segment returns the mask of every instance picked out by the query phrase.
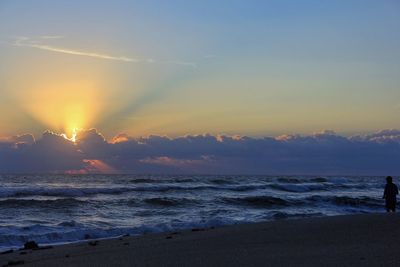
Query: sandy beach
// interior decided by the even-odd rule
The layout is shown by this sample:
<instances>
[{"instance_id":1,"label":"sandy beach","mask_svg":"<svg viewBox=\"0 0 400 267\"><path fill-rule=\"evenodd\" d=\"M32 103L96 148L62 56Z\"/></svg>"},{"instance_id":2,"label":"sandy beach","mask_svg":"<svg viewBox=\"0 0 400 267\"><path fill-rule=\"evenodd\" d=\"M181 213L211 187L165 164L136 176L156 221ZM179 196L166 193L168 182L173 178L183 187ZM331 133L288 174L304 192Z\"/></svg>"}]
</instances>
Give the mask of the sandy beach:
<instances>
[{"instance_id":1,"label":"sandy beach","mask_svg":"<svg viewBox=\"0 0 400 267\"><path fill-rule=\"evenodd\" d=\"M194 229L187 231L170 233L152 234L130 237L129 236L105 240L93 241L57 246L51 248L38 250L20 250L0 255L0 266L12 266L16 265L31 266L210 266L399 266L400 262L399 244L400 232L400 216L396 214L368 214L364 215L356 215L273 221L262 223L239 225L210 229Z\"/></svg>"}]
</instances>

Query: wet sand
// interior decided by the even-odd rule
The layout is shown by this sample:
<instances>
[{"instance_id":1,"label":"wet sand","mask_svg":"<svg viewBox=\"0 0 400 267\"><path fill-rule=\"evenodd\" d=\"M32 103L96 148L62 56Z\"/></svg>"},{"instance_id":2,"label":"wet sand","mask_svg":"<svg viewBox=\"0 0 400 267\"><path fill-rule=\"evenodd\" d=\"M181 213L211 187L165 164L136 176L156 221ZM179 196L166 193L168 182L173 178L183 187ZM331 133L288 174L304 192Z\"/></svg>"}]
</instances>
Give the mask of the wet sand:
<instances>
[{"instance_id":1,"label":"wet sand","mask_svg":"<svg viewBox=\"0 0 400 267\"><path fill-rule=\"evenodd\" d=\"M171 233L153 234L131 237L125 237L73 244L64 245L42 250L22 250L0 255L0 266L164 266L318 266L400 266L400 215L394 214L369 214L361 215L340 216L279 221L239 225L210 229L194 229L187 231Z\"/></svg>"}]
</instances>

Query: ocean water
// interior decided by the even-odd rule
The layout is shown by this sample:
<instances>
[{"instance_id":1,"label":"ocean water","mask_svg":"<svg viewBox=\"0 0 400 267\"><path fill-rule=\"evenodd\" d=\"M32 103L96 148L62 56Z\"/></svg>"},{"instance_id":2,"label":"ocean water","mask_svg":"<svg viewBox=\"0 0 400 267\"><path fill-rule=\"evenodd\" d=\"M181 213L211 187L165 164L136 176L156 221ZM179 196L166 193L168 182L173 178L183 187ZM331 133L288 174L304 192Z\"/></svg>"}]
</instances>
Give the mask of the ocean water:
<instances>
[{"instance_id":1,"label":"ocean water","mask_svg":"<svg viewBox=\"0 0 400 267\"><path fill-rule=\"evenodd\" d=\"M129 234L133 235L154 232L172 231L197 227L207 227L268 220L361 213L384 212L382 194L385 181L384 177L315 177L293 176L227 176L165 175L161 176L153 175L0 175L0 250L22 246L26 241L33 240L42 244L53 244L71 242L92 238L103 238Z\"/></svg>"}]
</instances>

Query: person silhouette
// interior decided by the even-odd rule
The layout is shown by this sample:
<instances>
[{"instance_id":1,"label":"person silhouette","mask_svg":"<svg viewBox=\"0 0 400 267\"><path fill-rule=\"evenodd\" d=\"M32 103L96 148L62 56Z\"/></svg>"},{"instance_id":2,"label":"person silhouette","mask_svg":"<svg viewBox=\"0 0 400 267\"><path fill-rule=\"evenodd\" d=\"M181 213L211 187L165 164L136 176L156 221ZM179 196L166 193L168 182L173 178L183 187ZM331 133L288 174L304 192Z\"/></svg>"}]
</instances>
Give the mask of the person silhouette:
<instances>
[{"instance_id":1,"label":"person silhouette","mask_svg":"<svg viewBox=\"0 0 400 267\"><path fill-rule=\"evenodd\" d=\"M386 179L387 182L384 191L383 198L385 199L386 205L385 205L387 212L395 212L396 208L396 195L399 194L398 187L393 183L393 179L391 176L387 176Z\"/></svg>"}]
</instances>

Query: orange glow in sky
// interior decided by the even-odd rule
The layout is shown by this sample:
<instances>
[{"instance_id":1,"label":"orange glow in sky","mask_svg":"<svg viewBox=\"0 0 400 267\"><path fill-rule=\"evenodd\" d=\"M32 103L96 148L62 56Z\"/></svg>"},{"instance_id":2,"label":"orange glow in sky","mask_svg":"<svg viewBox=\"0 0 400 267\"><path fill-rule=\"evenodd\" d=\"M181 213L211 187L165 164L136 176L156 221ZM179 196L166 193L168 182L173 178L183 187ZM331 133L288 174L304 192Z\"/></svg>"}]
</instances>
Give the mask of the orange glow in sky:
<instances>
[{"instance_id":1,"label":"orange glow in sky","mask_svg":"<svg viewBox=\"0 0 400 267\"><path fill-rule=\"evenodd\" d=\"M97 120L100 113L103 109L101 97L104 97L98 91L95 84L90 82L79 82L75 83L55 84L44 84L44 87L35 87L16 96L21 106L34 118L49 128L57 131L64 132L69 139L75 142L76 130L83 128L89 128Z\"/></svg>"}]
</instances>

